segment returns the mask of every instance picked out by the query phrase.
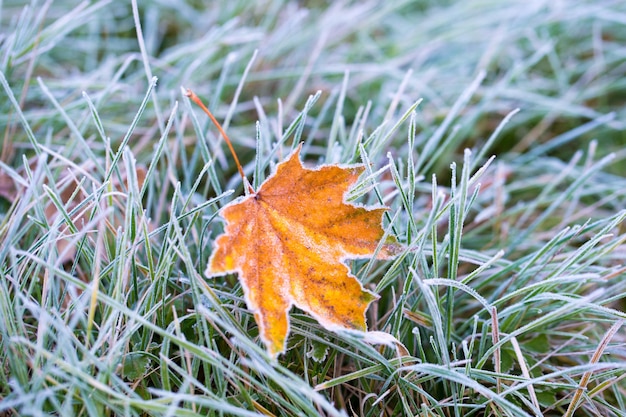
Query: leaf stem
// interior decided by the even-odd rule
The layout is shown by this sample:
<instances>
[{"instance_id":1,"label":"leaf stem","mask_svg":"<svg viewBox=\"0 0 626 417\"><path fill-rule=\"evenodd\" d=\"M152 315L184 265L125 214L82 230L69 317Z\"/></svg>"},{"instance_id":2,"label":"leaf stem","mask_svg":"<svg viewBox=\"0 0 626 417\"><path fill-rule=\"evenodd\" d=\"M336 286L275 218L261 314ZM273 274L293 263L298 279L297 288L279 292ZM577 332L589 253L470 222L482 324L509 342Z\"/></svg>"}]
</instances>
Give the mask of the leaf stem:
<instances>
[{"instance_id":1,"label":"leaf stem","mask_svg":"<svg viewBox=\"0 0 626 417\"><path fill-rule=\"evenodd\" d=\"M230 140L228 136L224 130L221 125L209 110L195 93L191 90L187 89L185 94L201 108L209 117L213 123L217 128L227 144L236 164L239 173L242 178L244 185L244 187L247 186L250 193L255 193L254 188L250 184L247 179Z\"/></svg>"}]
</instances>

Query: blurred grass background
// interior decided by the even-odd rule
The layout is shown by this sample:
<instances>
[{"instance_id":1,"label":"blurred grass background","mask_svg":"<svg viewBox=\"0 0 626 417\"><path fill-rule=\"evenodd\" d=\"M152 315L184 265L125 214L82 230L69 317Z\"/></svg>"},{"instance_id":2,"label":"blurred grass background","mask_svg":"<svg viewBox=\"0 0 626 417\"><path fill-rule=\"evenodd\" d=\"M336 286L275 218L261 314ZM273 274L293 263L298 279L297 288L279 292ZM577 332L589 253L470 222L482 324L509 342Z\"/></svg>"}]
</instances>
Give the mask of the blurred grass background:
<instances>
[{"instance_id":1,"label":"blurred grass background","mask_svg":"<svg viewBox=\"0 0 626 417\"><path fill-rule=\"evenodd\" d=\"M232 102L246 65L251 66L232 117L237 118L231 135L243 142L254 136L252 128L258 118L252 99L257 96L267 113L276 114L278 98L282 100L284 120L293 120L309 95L322 90L326 102L332 102L347 71L350 75L344 106L347 123L361 105L371 102L370 119L377 124L395 114L391 111L406 108L418 98L423 98L417 122L425 134L437 128L457 98L482 69L487 75L463 116L465 122L457 134L463 136L461 149L489 136L502 118L516 107L522 110L507 126L497 145L497 153L521 152L612 112L615 117L572 139L570 147L560 146L545 153L566 159L594 138L599 138L603 155L623 147L624 41L624 12L619 1L447 2L407 1L350 3L298 2L230 2L208 6L192 2L139 2L138 7L145 47L139 48L131 5L127 2L36 2L25 13L23 2L4 1L2 11L4 50L2 68L15 92L40 78L70 115L84 119L81 92L86 90L112 123L109 137L122 137L131 119L128 109L137 107L151 76L159 77L158 98L161 128L173 100L179 99L179 86L193 87L200 96L209 98L213 107ZM157 116L151 105L141 124L142 132L155 127L151 120ZM40 123L53 117L53 109L39 109ZM32 106L42 99L40 91L29 89ZM319 130L317 140L325 140L326 130ZM2 114L12 114L8 101Z\"/></svg>"}]
</instances>

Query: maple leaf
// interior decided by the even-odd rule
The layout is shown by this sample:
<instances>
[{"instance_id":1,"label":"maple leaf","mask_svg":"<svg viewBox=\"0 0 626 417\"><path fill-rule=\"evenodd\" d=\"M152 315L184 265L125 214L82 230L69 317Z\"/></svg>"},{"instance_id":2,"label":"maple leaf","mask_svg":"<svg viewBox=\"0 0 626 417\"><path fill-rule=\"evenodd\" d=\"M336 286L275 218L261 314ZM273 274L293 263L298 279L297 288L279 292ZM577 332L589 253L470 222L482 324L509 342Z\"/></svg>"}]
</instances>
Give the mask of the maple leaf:
<instances>
[{"instance_id":1,"label":"maple leaf","mask_svg":"<svg viewBox=\"0 0 626 417\"><path fill-rule=\"evenodd\" d=\"M345 194L364 170L363 166L350 166L326 165L313 170L304 168L299 158L301 144L285 161L277 165L276 172L261 185L258 191L234 201L222 208L221 215L226 221L225 232L218 237L206 271L208 277L237 272L241 282L248 308L253 312L260 331L260 336L272 358L284 352L289 329L289 311L293 304L312 315L321 325L330 330L349 329L366 331L365 310L378 296L364 288L344 262L348 259L371 257L385 234L381 226L382 215L387 208L365 208L345 202ZM381 247L377 255L379 259L387 259L398 253L399 244L390 237Z\"/></svg>"}]
</instances>

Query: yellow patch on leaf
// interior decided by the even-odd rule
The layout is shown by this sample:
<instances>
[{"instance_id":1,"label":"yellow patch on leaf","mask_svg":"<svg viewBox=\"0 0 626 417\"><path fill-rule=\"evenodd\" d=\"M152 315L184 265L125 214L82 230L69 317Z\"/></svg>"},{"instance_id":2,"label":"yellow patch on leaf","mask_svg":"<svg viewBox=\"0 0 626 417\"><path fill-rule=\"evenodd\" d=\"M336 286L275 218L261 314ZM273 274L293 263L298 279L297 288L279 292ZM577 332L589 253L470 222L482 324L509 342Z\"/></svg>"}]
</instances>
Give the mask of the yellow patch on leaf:
<instances>
[{"instance_id":1,"label":"yellow patch on leaf","mask_svg":"<svg viewBox=\"0 0 626 417\"><path fill-rule=\"evenodd\" d=\"M330 330L347 329L366 331L365 310L378 296L363 288L344 262L348 258L362 258L372 256L384 234L380 220L386 208L369 209L346 203L344 197L350 186L354 184L365 168L361 166L342 167L335 165L327 165L314 170L304 168L299 159L300 146L288 159L278 165L275 173L262 184L257 192L232 202L222 209L221 214L226 221L225 232L217 238L206 272L207 277L237 272L243 288L248 308L254 313L262 339L272 357L284 352L289 329L289 311L293 304L312 315L321 325ZM399 250L395 239L389 239L377 254L379 259L388 259Z\"/></svg>"}]
</instances>

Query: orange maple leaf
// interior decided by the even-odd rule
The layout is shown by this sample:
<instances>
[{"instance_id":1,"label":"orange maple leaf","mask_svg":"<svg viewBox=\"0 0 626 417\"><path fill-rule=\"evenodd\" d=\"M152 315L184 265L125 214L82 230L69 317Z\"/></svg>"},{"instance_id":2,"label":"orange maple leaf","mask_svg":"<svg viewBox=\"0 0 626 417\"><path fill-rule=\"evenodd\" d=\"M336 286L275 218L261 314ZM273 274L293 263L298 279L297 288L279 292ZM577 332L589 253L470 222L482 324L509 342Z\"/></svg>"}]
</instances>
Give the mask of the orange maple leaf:
<instances>
[{"instance_id":1,"label":"orange maple leaf","mask_svg":"<svg viewBox=\"0 0 626 417\"><path fill-rule=\"evenodd\" d=\"M378 296L364 288L344 262L348 258L362 258L372 256L384 235L381 225L382 215L387 208L364 208L345 202L344 197L350 186L354 184L364 169L363 165L351 166L324 165L315 170L303 168L299 158L300 145L260 187L258 191L238 199L223 207L220 214L226 221L225 232L218 237L206 271L208 277L237 272L243 288L247 306L254 313L261 337L272 357L284 352L289 329L289 311L293 304L311 314L321 325L330 330L347 329L366 331L365 310ZM377 253L378 259L387 259L397 253L399 247L394 238L388 238Z\"/></svg>"}]
</instances>

